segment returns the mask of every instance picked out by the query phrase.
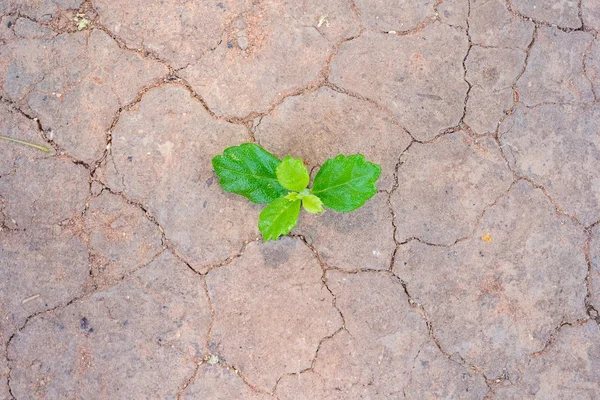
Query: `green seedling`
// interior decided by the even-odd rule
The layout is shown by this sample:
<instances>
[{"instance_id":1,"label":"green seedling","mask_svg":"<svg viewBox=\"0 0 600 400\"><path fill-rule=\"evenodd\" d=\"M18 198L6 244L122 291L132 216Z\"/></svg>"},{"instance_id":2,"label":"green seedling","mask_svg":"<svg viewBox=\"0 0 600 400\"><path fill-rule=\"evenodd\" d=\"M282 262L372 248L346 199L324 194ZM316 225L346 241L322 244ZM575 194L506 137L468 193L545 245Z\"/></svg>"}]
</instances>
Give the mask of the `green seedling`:
<instances>
[{"instance_id":1,"label":"green seedling","mask_svg":"<svg viewBox=\"0 0 600 400\"><path fill-rule=\"evenodd\" d=\"M324 207L340 212L349 212L359 208L377 193L376 183L382 170L379 165L366 161L362 153L346 156L341 154L325 162L316 174L311 188L309 188L310 177L302 159L287 156L281 160L253 142L226 148L222 155L215 156L211 161L222 188L226 191L244 196L254 203L261 204L268 204L260 213L258 225L264 241L275 240L291 231L297 222L301 206L310 213L318 214L324 211Z\"/></svg>"}]
</instances>

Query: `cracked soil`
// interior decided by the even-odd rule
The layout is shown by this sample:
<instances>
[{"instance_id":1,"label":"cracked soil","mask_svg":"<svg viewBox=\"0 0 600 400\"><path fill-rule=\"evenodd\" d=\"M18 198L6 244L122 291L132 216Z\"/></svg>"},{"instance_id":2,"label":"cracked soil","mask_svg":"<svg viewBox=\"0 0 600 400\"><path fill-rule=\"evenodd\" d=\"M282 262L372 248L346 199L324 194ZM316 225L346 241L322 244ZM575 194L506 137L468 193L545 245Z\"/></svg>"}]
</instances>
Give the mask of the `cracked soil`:
<instances>
[{"instance_id":1,"label":"cracked soil","mask_svg":"<svg viewBox=\"0 0 600 400\"><path fill-rule=\"evenodd\" d=\"M280 399L600 399L600 2L593 0L305 0L204 0L0 0L0 134L48 147L50 153L0 140L0 400L50 399ZM256 226L261 207L222 191L209 161L224 148L255 141L277 155L303 157L312 172L336 153L361 153L383 167L378 194L362 208L351 214L303 215L292 233L276 242L263 243Z\"/></svg>"}]
</instances>

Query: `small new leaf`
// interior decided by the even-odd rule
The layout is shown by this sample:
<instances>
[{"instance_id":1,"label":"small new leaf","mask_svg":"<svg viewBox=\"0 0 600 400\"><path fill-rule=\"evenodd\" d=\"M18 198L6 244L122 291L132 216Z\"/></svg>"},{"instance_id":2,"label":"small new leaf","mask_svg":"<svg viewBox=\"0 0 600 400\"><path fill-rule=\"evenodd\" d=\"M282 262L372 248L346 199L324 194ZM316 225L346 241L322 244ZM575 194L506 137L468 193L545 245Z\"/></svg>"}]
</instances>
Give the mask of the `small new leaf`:
<instances>
[{"instance_id":1,"label":"small new leaf","mask_svg":"<svg viewBox=\"0 0 600 400\"><path fill-rule=\"evenodd\" d=\"M277 167L276 172L277 178L280 184L285 188L291 191L299 192L307 187L310 179L308 172L301 158L292 158L288 154Z\"/></svg>"},{"instance_id":2,"label":"small new leaf","mask_svg":"<svg viewBox=\"0 0 600 400\"><path fill-rule=\"evenodd\" d=\"M289 192L285 197L289 200L293 201L297 200L301 200L303 196L301 193L293 192Z\"/></svg>"},{"instance_id":3,"label":"small new leaf","mask_svg":"<svg viewBox=\"0 0 600 400\"><path fill-rule=\"evenodd\" d=\"M278 182L276 170L281 161L273 155L254 143L246 143L241 145L227 148L222 155L215 156L212 160L213 167L224 190L244 196L254 203L262 204L271 202L289 192Z\"/></svg>"},{"instance_id":4,"label":"small new leaf","mask_svg":"<svg viewBox=\"0 0 600 400\"><path fill-rule=\"evenodd\" d=\"M300 210L300 200L291 200L284 196L275 200L265 207L260 214L259 219L258 226L265 242L271 240L277 240L279 236L284 235L290 232L292 228L296 225Z\"/></svg>"},{"instance_id":5,"label":"small new leaf","mask_svg":"<svg viewBox=\"0 0 600 400\"><path fill-rule=\"evenodd\" d=\"M302 200L302 205L306 211L313 214L317 214L324 211L322 201L317 196L313 195L309 189L304 189L301 193L294 192L290 192L284 197L292 201L298 200Z\"/></svg>"},{"instance_id":6,"label":"small new leaf","mask_svg":"<svg viewBox=\"0 0 600 400\"><path fill-rule=\"evenodd\" d=\"M315 177L311 191L312 193L320 198L324 205L338 212L347 212L352 211L362 206L365 202L376 194L377 189L375 184L381 172L381 166L366 161L362 153L348 156L339 155L332 159L327 160L320 169Z\"/></svg>"},{"instance_id":7,"label":"small new leaf","mask_svg":"<svg viewBox=\"0 0 600 400\"><path fill-rule=\"evenodd\" d=\"M324 211L323 204L320 198L312 194L302 196L302 204L304 209L309 213L316 214L320 213Z\"/></svg>"}]
</instances>

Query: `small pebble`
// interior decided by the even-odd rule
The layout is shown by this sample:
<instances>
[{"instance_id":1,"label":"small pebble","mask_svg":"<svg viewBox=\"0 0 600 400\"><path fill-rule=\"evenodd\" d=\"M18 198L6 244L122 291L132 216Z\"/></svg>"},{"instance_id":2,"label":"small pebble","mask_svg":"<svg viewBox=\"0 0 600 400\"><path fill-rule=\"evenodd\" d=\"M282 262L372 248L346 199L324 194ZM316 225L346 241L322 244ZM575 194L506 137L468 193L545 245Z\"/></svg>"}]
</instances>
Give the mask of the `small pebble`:
<instances>
[{"instance_id":1,"label":"small pebble","mask_svg":"<svg viewBox=\"0 0 600 400\"><path fill-rule=\"evenodd\" d=\"M240 37L237 39L237 43L240 48L240 49L245 50L248 48L249 44L249 42L247 38L245 37Z\"/></svg>"},{"instance_id":2,"label":"small pebble","mask_svg":"<svg viewBox=\"0 0 600 400\"><path fill-rule=\"evenodd\" d=\"M62 231L62 227L59 225L53 225L52 228L52 232L54 236L58 236L60 235Z\"/></svg>"}]
</instances>

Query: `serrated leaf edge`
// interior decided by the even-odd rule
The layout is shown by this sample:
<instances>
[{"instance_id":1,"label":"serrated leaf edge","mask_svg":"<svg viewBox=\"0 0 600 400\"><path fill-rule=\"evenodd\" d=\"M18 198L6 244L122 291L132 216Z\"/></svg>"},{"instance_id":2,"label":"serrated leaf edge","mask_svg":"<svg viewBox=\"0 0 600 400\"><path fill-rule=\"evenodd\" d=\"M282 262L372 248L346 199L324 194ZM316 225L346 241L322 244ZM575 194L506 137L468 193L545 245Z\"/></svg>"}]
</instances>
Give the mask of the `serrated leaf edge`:
<instances>
[{"instance_id":1,"label":"serrated leaf edge","mask_svg":"<svg viewBox=\"0 0 600 400\"><path fill-rule=\"evenodd\" d=\"M276 174L277 180L280 185L287 190L294 191L298 192L306 188L310 183L310 175L305 167L301 158L295 158L290 155L283 158L276 168ZM287 186L282 181L280 168L288 159L298 163L298 160L304 169L303 172L305 173L307 178L307 182L302 189L294 189Z\"/></svg>"},{"instance_id":2,"label":"serrated leaf edge","mask_svg":"<svg viewBox=\"0 0 600 400\"><path fill-rule=\"evenodd\" d=\"M217 176L220 187L226 192L246 197L249 201L255 204L266 204L263 202L258 202L244 195L228 189L223 186L222 179L215 164L221 160L228 158L238 161L241 159L235 154L231 154L235 149L239 148L241 149L249 147L256 147L268 154L279 162L275 168L281 163L281 159L276 156L259 145L255 143L243 143L236 146L231 146L224 149L222 154L218 154L211 159L211 163L213 170ZM257 177L269 181L269 184L281 186L282 189L289 190L280 185L276 175L274 177L263 175L248 174L241 171L223 167L223 169L234 172L240 175L255 178Z\"/></svg>"},{"instance_id":3,"label":"serrated leaf edge","mask_svg":"<svg viewBox=\"0 0 600 400\"><path fill-rule=\"evenodd\" d=\"M377 168L377 173L373 181L369 180L369 181L373 186L375 191L377 191L376 182L379 178L381 173L381 166L377 164L370 162L365 159L364 155L360 154L354 154L347 156L341 154L333 158L327 160L323 165L327 162L331 160L335 160L341 157L347 159L354 156L357 156L363 160L366 164L370 164ZM362 179L362 177L358 177L345 182L334 186L330 186L323 190L317 191L312 190L312 193L318 196L318 193L323 193L329 190L349 183L356 180ZM316 175L313 181L313 187L315 181L317 176Z\"/></svg>"}]
</instances>

